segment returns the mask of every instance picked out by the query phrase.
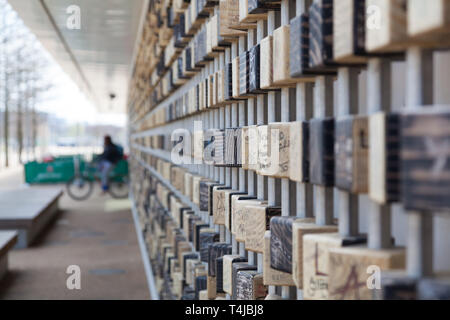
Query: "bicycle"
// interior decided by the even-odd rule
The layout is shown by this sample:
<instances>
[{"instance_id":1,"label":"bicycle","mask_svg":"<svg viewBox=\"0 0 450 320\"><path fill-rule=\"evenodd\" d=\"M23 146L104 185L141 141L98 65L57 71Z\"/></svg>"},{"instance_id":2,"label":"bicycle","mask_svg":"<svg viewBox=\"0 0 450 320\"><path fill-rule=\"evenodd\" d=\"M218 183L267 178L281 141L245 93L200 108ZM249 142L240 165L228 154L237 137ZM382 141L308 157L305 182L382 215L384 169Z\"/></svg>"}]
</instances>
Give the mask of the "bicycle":
<instances>
[{"instance_id":1,"label":"bicycle","mask_svg":"<svg viewBox=\"0 0 450 320\"><path fill-rule=\"evenodd\" d=\"M100 173L98 169L98 162L95 158L92 162L86 162L82 161L78 158L74 158L74 176L66 184L66 189L69 196L73 199L77 201L85 200L90 197L94 189L95 182L101 183ZM128 197L129 189L128 164L125 160L121 160L110 173L109 178L109 188L107 191L114 199L123 199Z\"/></svg>"}]
</instances>

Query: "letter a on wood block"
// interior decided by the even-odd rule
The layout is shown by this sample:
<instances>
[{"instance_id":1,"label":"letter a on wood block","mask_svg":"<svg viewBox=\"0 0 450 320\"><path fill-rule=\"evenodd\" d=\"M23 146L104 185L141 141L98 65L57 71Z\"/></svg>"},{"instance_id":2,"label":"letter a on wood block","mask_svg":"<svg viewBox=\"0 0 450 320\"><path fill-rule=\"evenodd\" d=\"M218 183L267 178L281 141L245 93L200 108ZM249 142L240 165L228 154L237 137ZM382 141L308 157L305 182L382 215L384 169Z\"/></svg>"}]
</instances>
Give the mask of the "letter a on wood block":
<instances>
[{"instance_id":1,"label":"letter a on wood block","mask_svg":"<svg viewBox=\"0 0 450 320\"><path fill-rule=\"evenodd\" d=\"M373 200L381 204L398 201L399 197L399 178L400 174L399 165L399 152L400 142L399 131L399 114L392 114L378 113L370 116L369 121L369 197Z\"/></svg>"},{"instance_id":2,"label":"letter a on wood block","mask_svg":"<svg viewBox=\"0 0 450 320\"><path fill-rule=\"evenodd\" d=\"M303 237L303 289L305 299L328 299L328 284L329 262L329 249L365 243L366 241L366 236L350 237L343 237L336 233L318 234L308 234Z\"/></svg>"},{"instance_id":3,"label":"letter a on wood block","mask_svg":"<svg viewBox=\"0 0 450 320\"><path fill-rule=\"evenodd\" d=\"M402 202L405 208L410 210L450 212L450 112L444 109L434 108L427 108L426 110L408 114L402 114L401 119L401 163L400 165L402 173L401 185L402 195Z\"/></svg>"},{"instance_id":4,"label":"letter a on wood block","mask_svg":"<svg viewBox=\"0 0 450 320\"><path fill-rule=\"evenodd\" d=\"M368 268L372 266L377 266L382 271L396 269L403 269L405 266L406 249L402 248L397 248L378 250L374 250L363 247L350 247L346 248L334 248L329 250L329 279L328 283L329 289L329 298L335 300L367 300L372 298L374 289L369 289L368 283L368 279L371 275Z\"/></svg>"}]
</instances>

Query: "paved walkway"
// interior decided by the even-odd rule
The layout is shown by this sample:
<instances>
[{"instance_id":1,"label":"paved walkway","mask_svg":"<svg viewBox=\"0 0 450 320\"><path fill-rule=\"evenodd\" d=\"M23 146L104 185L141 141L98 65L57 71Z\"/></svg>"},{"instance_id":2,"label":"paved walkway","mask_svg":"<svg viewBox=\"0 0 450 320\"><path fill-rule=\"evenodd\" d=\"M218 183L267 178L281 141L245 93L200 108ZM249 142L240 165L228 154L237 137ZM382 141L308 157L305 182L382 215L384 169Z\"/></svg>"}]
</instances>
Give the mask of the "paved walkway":
<instances>
[{"instance_id":1,"label":"paved walkway","mask_svg":"<svg viewBox=\"0 0 450 320\"><path fill-rule=\"evenodd\" d=\"M39 239L30 248L19 250L13 250L10 254L10 271L6 278L0 284L0 299L149 299L147 283L128 200L113 200L109 196L103 197L95 196L84 202L75 202L64 195L60 202L61 212L55 222L50 225ZM65 272L70 264L80 266L81 274L81 290L69 290L66 285L67 279L70 275ZM13 181L20 182L20 178L13 174L6 177L0 177L0 192L8 187L8 179L12 188ZM98 195L101 191L95 189L94 193Z\"/></svg>"}]
</instances>

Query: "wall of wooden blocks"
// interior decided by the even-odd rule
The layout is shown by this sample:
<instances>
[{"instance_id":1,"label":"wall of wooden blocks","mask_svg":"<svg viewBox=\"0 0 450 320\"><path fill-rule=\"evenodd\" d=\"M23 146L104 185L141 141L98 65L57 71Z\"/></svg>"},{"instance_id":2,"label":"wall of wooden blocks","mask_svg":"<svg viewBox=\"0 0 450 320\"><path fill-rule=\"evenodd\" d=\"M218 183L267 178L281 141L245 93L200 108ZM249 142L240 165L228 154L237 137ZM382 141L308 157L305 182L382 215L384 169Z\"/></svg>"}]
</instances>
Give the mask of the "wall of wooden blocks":
<instances>
[{"instance_id":1,"label":"wall of wooden blocks","mask_svg":"<svg viewBox=\"0 0 450 320\"><path fill-rule=\"evenodd\" d=\"M274 299L450 299L450 215L450 92L447 88L450 71L450 1L392 0L150 0L129 92L128 108L130 124L132 195L161 299L227 299L250 300Z\"/></svg>"}]
</instances>

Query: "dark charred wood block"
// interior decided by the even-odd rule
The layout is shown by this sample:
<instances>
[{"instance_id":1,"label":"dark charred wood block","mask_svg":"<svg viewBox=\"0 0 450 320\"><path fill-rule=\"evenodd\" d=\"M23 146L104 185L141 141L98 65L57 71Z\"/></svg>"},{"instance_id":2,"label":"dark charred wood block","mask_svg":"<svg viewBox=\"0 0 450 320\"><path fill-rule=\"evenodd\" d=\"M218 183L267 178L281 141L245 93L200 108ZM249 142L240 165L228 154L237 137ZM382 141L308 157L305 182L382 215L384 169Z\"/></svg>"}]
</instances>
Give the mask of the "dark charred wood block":
<instances>
[{"instance_id":1,"label":"dark charred wood block","mask_svg":"<svg viewBox=\"0 0 450 320\"><path fill-rule=\"evenodd\" d=\"M225 162L226 166L231 167L242 167L242 158L241 153L242 149L241 144L242 133L240 128L226 128L225 131Z\"/></svg>"},{"instance_id":2,"label":"dark charred wood block","mask_svg":"<svg viewBox=\"0 0 450 320\"><path fill-rule=\"evenodd\" d=\"M240 271L237 273L236 288L237 294L236 296L237 300L245 300L249 301L254 300L263 300L267 296L268 292L268 287L263 284L263 274L256 271Z\"/></svg>"},{"instance_id":3,"label":"dark charred wood block","mask_svg":"<svg viewBox=\"0 0 450 320\"><path fill-rule=\"evenodd\" d=\"M200 230L199 233L199 244L200 260L203 262L208 262L209 256L209 246L215 242L219 241L220 237L219 233L210 231L211 230Z\"/></svg>"},{"instance_id":4,"label":"dark charred wood block","mask_svg":"<svg viewBox=\"0 0 450 320\"><path fill-rule=\"evenodd\" d=\"M233 78L232 63L228 63L225 67L225 84L224 99L227 100L232 100L233 92L232 88Z\"/></svg>"},{"instance_id":5,"label":"dark charred wood block","mask_svg":"<svg viewBox=\"0 0 450 320\"><path fill-rule=\"evenodd\" d=\"M179 214L180 228L183 229L184 227L184 215L192 214L196 213L190 208L186 207L187 208L181 208Z\"/></svg>"},{"instance_id":6,"label":"dark charred wood block","mask_svg":"<svg viewBox=\"0 0 450 320\"><path fill-rule=\"evenodd\" d=\"M317 185L330 186L334 186L334 128L335 126L333 118L327 118L325 119L314 119L310 120L310 136L309 134L310 142L310 182Z\"/></svg>"},{"instance_id":7,"label":"dark charred wood block","mask_svg":"<svg viewBox=\"0 0 450 320\"><path fill-rule=\"evenodd\" d=\"M195 300L199 300L199 295L200 291L208 289L207 288L207 276L205 275L203 276L199 276L195 278Z\"/></svg>"},{"instance_id":8,"label":"dark charred wood block","mask_svg":"<svg viewBox=\"0 0 450 320\"><path fill-rule=\"evenodd\" d=\"M212 243L209 248L208 269L208 275L212 277L214 277L218 276L217 269L217 265L216 263L217 259L225 255L231 254L232 250L232 246L230 244L224 243Z\"/></svg>"},{"instance_id":9,"label":"dark charred wood block","mask_svg":"<svg viewBox=\"0 0 450 320\"><path fill-rule=\"evenodd\" d=\"M450 300L450 279L448 278L440 279L442 278L432 278L428 279L420 279L418 283L417 289L418 293L418 299L423 300Z\"/></svg>"},{"instance_id":10,"label":"dark charred wood block","mask_svg":"<svg viewBox=\"0 0 450 320\"><path fill-rule=\"evenodd\" d=\"M418 282L416 278L410 277L402 273L385 271L386 272L381 272L381 290L374 290L373 300L417 300L418 296L417 291L417 286Z\"/></svg>"},{"instance_id":11,"label":"dark charred wood block","mask_svg":"<svg viewBox=\"0 0 450 320\"><path fill-rule=\"evenodd\" d=\"M383 204L398 201L400 198L400 133L400 116L397 114L378 113L370 116L369 121L369 197L376 202Z\"/></svg>"},{"instance_id":12,"label":"dark charred wood block","mask_svg":"<svg viewBox=\"0 0 450 320\"><path fill-rule=\"evenodd\" d=\"M185 71L191 72L194 71L192 64L192 51L191 47L186 47L185 52L184 50L185 58L184 60L185 64Z\"/></svg>"},{"instance_id":13,"label":"dark charred wood block","mask_svg":"<svg viewBox=\"0 0 450 320\"><path fill-rule=\"evenodd\" d=\"M198 251L200 250L200 237L201 229L208 228L209 228L209 224L204 224L200 219L198 222L194 222L194 235L193 242L195 250Z\"/></svg>"},{"instance_id":14,"label":"dark charred wood block","mask_svg":"<svg viewBox=\"0 0 450 320\"><path fill-rule=\"evenodd\" d=\"M237 263L233 263L232 268L233 268L232 277L232 293L231 297L233 301L237 299L237 276L239 271L250 271L250 270L254 271L258 270L256 266L250 265L246 262L239 262Z\"/></svg>"},{"instance_id":15,"label":"dark charred wood block","mask_svg":"<svg viewBox=\"0 0 450 320\"><path fill-rule=\"evenodd\" d=\"M239 80L239 94L241 95L245 95L249 93L249 78L248 80L249 72L249 55L248 51L246 51L239 55L239 76L238 74Z\"/></svg>"},{"instance_id":16,"label":"dark charred wood block","mask_svg":"<svg viewBox=\"0 0 450 320\"><path fill-rule=\"evenodd\" d=\"M368 187L368 152L369 148L368 143L368 118L363 116L350 116L336 120L335 155L335 184L340 189L354 193L367 193Z\"/></svg>"},{"instance_id":17,"label":"dark charred wood block","mask_svg":"<svg viewBox=\"0 0 450 320\"><path fill-rule=\"evenodd\" d=\"M310 43L309 54L309 63L311 68L337 67L336 63L333 59L333 0L315 0L309 10L309 25L310 29L309 36Z\"/></svg>"},{"instance_id":18,"label":"dark charred wood block","mask_svg":"<svg viewBox=\"0 0 450 320\"><path fill-rule=\"evenodd\" d=\"M249 50L248 60L249 62L248 70L249 68L248 81L249 92L254 94L259 93L264 93L267 91L260 88L260 63L261 59L260 54L260 46L261 45L257 44Z\"/></svg>"},{"instance_id":19,"label":"dark charred wood block","mask_svg":"<svg viewBox=\"0 0 450 320\"><path fill-rule=\"evenodd\" d=\"M225 293L223 289L223 257L220 257L216 259L216 287L217 293Z\"/></svg>"},{"instance_id":20,"label":"dark charred wood block","mask_svg":"<svg viewBox=\"0 0 450 320\"><path fill-rule=\"evenodd\" d=\"M270 243L271 267L276 270L288 273L292 273L292 243L293 227L294 217L273 217L270 222L270 228L271 234Z\"/></svg>"},{"instance_id":21,"label":"dark charred wood block","mask_svg":"<svg viewBox=\"0 0 450 320\"><path fill-rule=\"evenodd\" d=\"M223 291L231 295L232 295L234 290L233 285L234 284L233 279L234 269L233 267L235 263L247 264L247 259L244 257L237 255L227 255L223 256Z\"/></svg>"},{"instance_id":22,"label":"dark charred wood block","mask_svg":"<svg viewBox=\"0 0 450 320\"><path fill-rule=\"evenodd\" d=\"M212 193L212 188L221 184L215 182L209 181L201 181L200 184L200 203L199 207L200 211L210 211L210 200Z\"/></svg>"},{"instance_id":23,"label":"dark charred wood block","mask_svg":"<svg viewBox=\"0 0 450 320\"><path fill-rule=\"evenodd\" d=\"M436 109L401 115L401 162L400 166L401 170L401 183L402 201L406 209L410 210L450 212L450 112L442 110Z\"/></svg>"},{"instance_id":24,"label":"dark charred wood block","mask_svg":"<svg viewBox=\"0 0 450 320\"><path fill-rule=\"evenodd\" d=\"M190 217L189 215L188 222L189 224L188 229L189 231L187 236L189 241L192 242L194 242L194 234L195 232L194 223L201 220L201 219L199 216L195 215L191 215Z\"/></svg>"}]
</instances>

